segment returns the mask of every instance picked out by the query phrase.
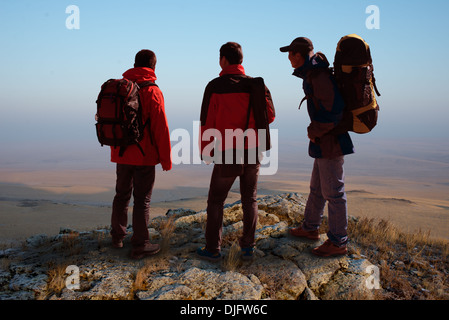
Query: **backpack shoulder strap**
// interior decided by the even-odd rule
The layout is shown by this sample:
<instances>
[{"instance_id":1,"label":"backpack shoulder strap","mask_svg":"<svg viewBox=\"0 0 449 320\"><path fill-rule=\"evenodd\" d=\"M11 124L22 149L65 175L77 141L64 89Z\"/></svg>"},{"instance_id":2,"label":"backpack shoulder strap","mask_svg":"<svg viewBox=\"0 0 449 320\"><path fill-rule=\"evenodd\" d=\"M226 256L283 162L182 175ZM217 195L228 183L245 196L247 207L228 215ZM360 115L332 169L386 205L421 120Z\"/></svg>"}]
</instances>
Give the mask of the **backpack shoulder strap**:
<instances>
[{"instance_id":1,"label":"backpack shoulder strap","mask_svg":"<svg viewBox=\"0 0 449 320\"><path fill-rule=\"evenodd\" d=\"M159 86L155 83L151 81L146 81L144 82L138 83L139 88L141 89L145 87L151 86L155 86L157 87Z\"/></svg>"},{"instance_id":2,"label":"backpack shoulder strap","mask_svg":"<svg viewBox=\"0 0 449 320\"><path fill-rule=\"evenodd\" d=\"M265 106L265 86L264 79L260 77L255 78L247 77L246 80L250 93L250 102L248 108L247 120L246 129L249 127L250 115L252 109L255 117L256 116L256 112L261 106ZM262 109L265 113L266 108ZM262 99L263 96L263 101Z\"/></svg>"},{"instance_id":3,"label":"backpack shoulder strap","mask_svg":"<svg viewBox=\"0 0 449 320\"><path fill-rule=\"evenodd\" d=\"M328 76L333 76L333 70L330 68L326 68L322 67L324 68L317 68L310 71L308 73L305 81L307 81L310 86L311 86L313 91L312 81L315 78L320 74L325 73L330 75ZM314 94L307 94L301 101L298 109L302 109L301 108L302 105L305 100L312 99L314 103L316 109L319 110L320 108L317 100Z\"/></svg>"},{"instance_id":4,"label":"backpack shoulder strap","mask_svg":"<svg viewBox=\"0 0 449 320\"><path fill-rule=\"evenodd\" d=\"M381 96L380 92L379 92L376 84L376 80L374 76L374 72L372 75L372 81L374 89L377 95L378 96L380 97Z\"/></svg>"},{"instance_id":5,"label":"backpack shoulder strap","mask_svg":"<svg viewBox=\"0 0 449 320\"><path fill-rule=\"evenodd\" d=\"M155 145L155 140L154 142L153 136L151 132L150 127L151 120L149 117L143 124L143 129L144 131L146 127L148 127L149 139L150 137L151 144ZM147 81L139 83L138 82L139 90L146 87L154 86L158 87L159 86L155 83L151 81ZM140 151L145 155L140 145L138 143L138 147L142 150Z\"/></svg>"}]
</instances>

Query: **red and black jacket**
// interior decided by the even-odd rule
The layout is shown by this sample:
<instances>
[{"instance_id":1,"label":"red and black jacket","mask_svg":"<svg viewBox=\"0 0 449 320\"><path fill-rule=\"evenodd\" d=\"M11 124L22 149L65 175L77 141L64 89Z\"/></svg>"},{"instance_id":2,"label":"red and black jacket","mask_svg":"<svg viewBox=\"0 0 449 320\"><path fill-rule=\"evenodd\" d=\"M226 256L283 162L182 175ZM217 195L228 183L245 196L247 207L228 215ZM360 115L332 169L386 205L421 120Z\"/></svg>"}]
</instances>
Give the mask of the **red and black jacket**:
<instances>
[{"instance_id":1,"label":"red and black jacket","mask_svg":"<svg viewBox=\"0 0 449 320\"><path fill-rule=\"evenodd\" d=\"M122 157L119 153L120 148L111 147L111 161L116 163L140 166L154 166L160 163L163 169L167 171L172 169L170 133L165 112L164 97L159 87L155 86L141 88L140 95L142 106L142 116L144 124L150 118L150 123L149 130L145 129L144 137L140 144L145 153L143 154L136 145L128 146ZM124 78L140 83L150 81L154 83L157 79L153 69L141 67L130 69L123 74Z\"/></svg>"},{"instance_id":2,"label":"red and black jacket","mask_svg":"<svg viewBox=\"0 0 449 320\"><path fill-rule=\"evenodd\" d=\"M256 135L256 139L246 139L244 149L256 148L260 143L257 134L258 127L254 113L250 106L251 91L247 84L246 79L254 79L245 75L245 71L242 65L231 65L220 73L220 77L213 80L206 87L202 103L201 114L200 150L202 159L204 160L213 158L215 150L222 152L230 149L238 149L239 132L243 133L249 129L255 129ZM267 130L268 124L273 122L275 118L275 112L270 92L264 85L267 121Z\"/></svg>"}]
</instances>

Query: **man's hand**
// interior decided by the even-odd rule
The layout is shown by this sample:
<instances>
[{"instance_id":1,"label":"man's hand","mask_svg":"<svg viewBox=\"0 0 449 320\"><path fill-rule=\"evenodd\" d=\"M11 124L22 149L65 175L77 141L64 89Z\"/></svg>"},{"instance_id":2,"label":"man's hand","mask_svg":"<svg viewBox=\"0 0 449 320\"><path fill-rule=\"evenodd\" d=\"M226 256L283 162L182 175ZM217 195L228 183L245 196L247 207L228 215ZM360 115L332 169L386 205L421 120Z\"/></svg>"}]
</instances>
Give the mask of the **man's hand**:
<instances>
[{"instance_id":1,"label":"man's hand","mask_svg":"<svg viewBox=\"0 0 449 320\"><path fill-rule=\"evenodd\" d=\"M312 143L315 143L315 137L312 137L310 134L309 132L308 137Z\"/></svg>"}]
</instances>

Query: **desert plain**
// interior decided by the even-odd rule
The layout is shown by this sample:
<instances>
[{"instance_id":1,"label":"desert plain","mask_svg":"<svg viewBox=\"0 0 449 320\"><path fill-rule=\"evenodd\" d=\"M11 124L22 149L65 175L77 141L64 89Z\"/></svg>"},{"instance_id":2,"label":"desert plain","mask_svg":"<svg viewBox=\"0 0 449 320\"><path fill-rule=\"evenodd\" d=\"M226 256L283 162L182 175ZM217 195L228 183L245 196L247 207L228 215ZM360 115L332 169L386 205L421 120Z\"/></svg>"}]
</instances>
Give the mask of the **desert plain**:
<instances>
[{"instance_id":1,"label":"desert plain","mask_svg":"<svg viewBox=\"0 0 449 320\"><path fill-rule=\"evenodd\" d=\"M436 148L428 143L383 141L367 143L358 147L356 154L345 157L346 190L348 201L348 214L353 216L388 220L405 232L429 232L431 237L449 239L449 148L443 144ZM82 159L63 165L57 161L43 165L26 166L22 163L4 162L0 169L0 242L20 241L37 234L57 235L62 227L83 231L109 226L115 183L115 165L107 161L107 150L102 150L104 159L93 164L81 165ZM173 166L173 170L164 173L158 165L151 207L151 217L163 215L170 209L183 208L198 211L206 209L209 183L213 165L198 165L181 164ZM313 160L308 157L306 145L299 145L293 142L279 148L279 162L276 175L259 176L259 196L288 192L297 192L307 197ZM227 198L227 204L240 200L238 178ZM129 212L131 222L132 203Z\"/></svg>"}]
</instances>

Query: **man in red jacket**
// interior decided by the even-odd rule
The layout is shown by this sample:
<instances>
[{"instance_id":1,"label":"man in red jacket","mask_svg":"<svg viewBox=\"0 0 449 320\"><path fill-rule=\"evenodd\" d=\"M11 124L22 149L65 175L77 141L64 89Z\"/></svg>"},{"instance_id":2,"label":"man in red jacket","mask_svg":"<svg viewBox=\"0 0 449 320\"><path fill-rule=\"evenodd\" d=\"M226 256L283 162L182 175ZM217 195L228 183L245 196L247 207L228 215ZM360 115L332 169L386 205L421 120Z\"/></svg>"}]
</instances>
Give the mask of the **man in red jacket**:
<instances>
[{"instance_id":1,"label":"man in red jacket","mask_svg":"<svg viewBox=\"0 0 449 320\"><path fill-rule=\"evenodd\" d=\"M251 79L256 80L245 75L245 71L242 65L243 57L241 46L233 41L223 45L220 50L220 65L222 69L220 76L209 83L205 90L201 113L201 133L200 146L201 158L207 163L215 162L210 184L207 209L206 246L197 250L198 256L212 260L217 260L221 258L221 250L223 214L224 203L235 180L239 175L243 215L243 234L239 241L243 258L251 258L253 254L258 210L256 199L257 195L257 183L260 165L257 152L263 140L258 138L254 110L249 108L250 103ZM270 92L264 85L260 91L263 105L258 108L266 108L266 127L274 120L275 114ZM244 132L248 133L248 139L245 141Z\"/></svg>"},{"instance_id":2,"label":"man in red jacket","mask_svg":"<svg viewBox=\"0 0 449 320\"><path fill-rule=\"evenodd\" d=\"M116 184L116 194L114 198L112 211L111 226L112 243L114 247L119 248L123 247L123 240L126 235L129 202L133 194L134 200L133 213L132 217L133 235L131 239L132 246L131 257L136 259L155 254L160 250L159 245L150 243L149 238L148 226L151 196L155 179L155 166L160 163L164 171L172 170L170 135L164 105L164 97L158 86L145 86L140 90L143 124L149 119L149 126L145 127L144 137L140 144L143 152L135 145L128 146L122 156L119 148L111 147L111 162L117 163L116 170L117 177ZM136 54L134 67L123 74L124 78L139 83L156 81L155 69L156 59L154 52L147 50L142 50Z\"/></svg>"}]
</instances>

